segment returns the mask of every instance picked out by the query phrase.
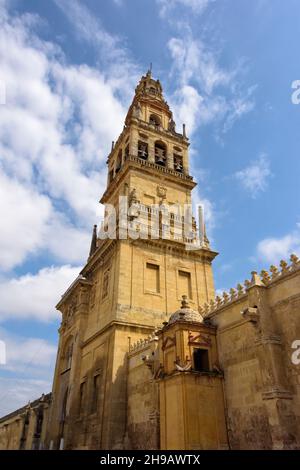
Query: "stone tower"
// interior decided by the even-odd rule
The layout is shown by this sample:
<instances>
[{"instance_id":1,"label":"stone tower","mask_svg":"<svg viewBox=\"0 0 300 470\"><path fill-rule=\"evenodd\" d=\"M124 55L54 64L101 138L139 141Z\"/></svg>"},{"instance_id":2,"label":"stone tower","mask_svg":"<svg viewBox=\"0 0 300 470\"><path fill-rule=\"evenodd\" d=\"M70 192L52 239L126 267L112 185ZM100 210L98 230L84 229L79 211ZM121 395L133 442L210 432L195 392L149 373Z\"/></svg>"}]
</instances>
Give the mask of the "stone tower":
<instances>
[{"instance_id":1,"label":"stone tower","mask_svg":"<svg viewBox=\"0 0 300 470\"><path fill-rule=\"evenodd\" d=\"M126 117L123 131L112 148L107 160L108 170L107 187L100 201L106 208L106 216L99 235L94 228L89 258L80 275L64 294L57 307L62 313L59 346L53 388L53 401L48 433L48 445L53 448L123 448L126 431L127 383L127 355L131 344L142 338L146 338L176 310L183 294L187 296L191 307L197 311L200 306L214 297L214 290L211 263L216 255L210 248L204 230L198 237L195 219L191 221L189 233L184 232L184 217L183 206L191 204L191 192L196 184L189 172L188 140L184 125L182 134L176 131L172 113L163 96L160 82L153 79L149 70L140 80ZM120 197L129 205L120 207ZM116 230L110 229L112 220L116 223Z\"/></svg>"}]
</instances>

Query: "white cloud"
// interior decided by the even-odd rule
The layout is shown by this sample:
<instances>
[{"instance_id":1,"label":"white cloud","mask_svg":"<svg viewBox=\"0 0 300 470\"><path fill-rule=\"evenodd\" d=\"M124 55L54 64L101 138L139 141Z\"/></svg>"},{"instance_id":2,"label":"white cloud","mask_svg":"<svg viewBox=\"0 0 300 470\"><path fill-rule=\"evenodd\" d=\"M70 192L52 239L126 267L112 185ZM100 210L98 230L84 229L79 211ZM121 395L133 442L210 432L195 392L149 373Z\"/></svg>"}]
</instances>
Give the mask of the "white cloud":
<instances>
[{"instance_id":1,"label":"white cloud","mask_svg":"<svg viewBox=\"0 0 300 470\"><path fill-rule=\"evenodd\" d=\"M176 91L169 99L177 124L186 123L187 134L190 138L202 126L208 124L215 124L219 128L216 132L217 136L226 132L233 126L235 122L254 107L253 97L254 87L250 87L244 94L238 84L239 65L229 71L219 65L218 54L199 38L195 39L192 34L190 28L185 25L181 28L179 36L171 38L168 42L168 46L172 59L171 77L176 82ZM203 202L205 206L207 228L209 237L216 224L216 213L214 205L204 194L198 193L196 199ZM196 152L191 149L190 154L192 166L198 167L192 159Z\"/></svg>"},{"instance_id":2,"label":"white cloud","mask_svg":"<svg viewBox=\"0 0 300 470\"><path fill-rule=\"evenodd\" d=\"M27 404L29 400L33 400L39 397L43 393L48 393L52 387L52 380L57 350L57 346L44 339L35 337L26 337L13 334L0 327L0 339L5 342L6 348L6 364L0 366L0 372L6 375L0 377L0 416L1 416Z\"/></svg>"},{"instance_id":3,"label":"white cloud","mask_svg":"<svg viewBox=\"0 0 300 470\"><path fill-rule=\"evenodd\" d=\"M193 206L196 217L198 217L198 206L201 205L203 210L203 214L206 230L208 237L212 242L210 235L215 227L216 219L216 213L214 203L207 198L200 194L200 193L197 189L193 196ZM197 221L197 227L198 225L198 219Z\"/></svg>"},{"instance_id":4,"label":"white cloud","mask_svg":"<svg viewBox=\"0 0 300 470\"><path fill-rule=\"evenodd\" d=\"M179 37L172 37L168 42L168 47L172 60L171 76L177 85L175 93L170 100L175 112L175 116L178 121L188 123L187 131L189 136L201 126L212 122L219 123L223 134L230 130L235 122L254 108L253 95L256 87L252 86L245 90L239 85L240 64L230 70L225 69L219 65L218 53L199 38L194 38L189 27L185 25L181 25Z\"/></svg>"},{"instance_id":5,"label":"white cloud","mask_svg":"<svg viewBox=\"0 0 300 470\"><path fill-rule=\"evenodd\" d=\"M46 321L56 320L60 318L60 314L55 310L55 306L60 299L61 296L78 275L80 268L67 265L59 267L42 268L37 274L27 274L17 278L8 279L4 278L0 281L0 296L1 300L0 311L0 321L14 318L25 319L31 318L41 322Z\"/></svg>"},{"instance_id":6,"label":"white cloud","mask_svg":"<svg viewBox=\"0 0 300 470\"><path fill-rule=\"evenodd\" d=\"M48 393L51 389L51 380L22 379L12 378L0 377L0 416L4 416L7 414L12 412L17 409L22 407L27 404L29 400L32 401L42 395L42 393Z\"/></svg>"},{"instance_id":7,"label":"white cloud","mask_svg":"<svg viewBox=\"0 0 300 470\"><path fill-rule=\"evenodd\" d=\"M258 159L254 161L247 167L242 170L238 171L234 174L234 178L238 181L247 192L249 192L252 198L256 198L260 192L266 191L269 179L272 175L270 168L270 162L268 157L266 154L262 154Z\"/></svg>"},{"instance_id":8,"label":"white cloud","mask_svg":"<svg viewBox=\"0 0 300 470\"><path fill-rule=\"evenodd\" d=\"M47 246L48 250L58 261L63 262L76 263L81 264L85 262L88 256L90 242L91 240L91 230L85 230L77 228L68 223L64 216L60 214L54 213L52 218L48 222L47 229L43 242L43 246Z\"/></svg>"},{"instance_id":9,"label":"white cloud","mask_svg":"<svg viewBox=\"0 0 300 470\"><path fill-rule=\"evenodd\" d=\"M257 246L257 252L258 256L261 260L266 261L272 263L278 263L282 259L288 259L291 254L294 253L300 256L300 224L297 224L297 229L296 229L290 233L278 238L274 237L267 238L260 241Z\"/></svg>"},{"instance_id":10,"label":"white cloud","mask_svg":"<svg viewBox=\"0 0 300 470\"><path fill-rule=\"evenodd\" d=\"M23 187L15 180L8 178L0 172L0 218L2 222L0 236L0 261L1 269L7 269L23 261L28 253L35 252L41 245L44 234L46 222L51 212L51 204L47 197L35 192L30 188Z\"/></svg>"},{"instance_id":11,"label":"white cloud","mask_svg":"<svg viewBox=\"0 0 300 470\"><path fill-rule=\"evenodd\" d=\"M26 14L16 17L9 15L2 1L0 23L0 78L6 83L7 99L6 105L1 107L0 122L0 217L5 223L0 234L0 255L1 269L10 269L22 263L31 254L46 250L63 262L83 262L86 255L91 226L99 220L102 212L98 200L106 185L106 159L111 143L122 129L122 122L126 109L120 97L122 89L126 95L134 78L132 62L118 39L108 34L96 20L91 24L93 28L89 30L90 15L87 9L74 1L70 11L88 40L96 39L98 44L103 43L103 53L111 67L105 68L105 73L92 67L67 65L64 55L57 44L43 41L35 33L35 26L40 24L40 17ZM64 2L64 8L68 11L68 2Z\"/></svg>"},{"instance_id":12,"label":"white cloud","mask_svg":"<svg viewBox=\"0 0 300 470\"><path fill-rule=\"evenodd\" d=\"M74 227L62 214L54 210L50 198L19 182L2 174L0 169L0 217L3 222L0 234L0 263L2 271L6 271L23 262L31 254L36 255L42 251L48 250L58 261L81 263L85 261L88 255L88 248L92 231Z\"/></svg>"},{"instance_id":13,"label":"white cloud","mask_svg":"<svg viewBox=\"0 0 300 470\"><path fill-rule=\"evenodd\" d=\"M60 8L71 23L75 32L81 40L86 41L90 47L94 49L101 64L103 64L104 75L107 80L114 91L120 91L119 97L122 101L127 103L128 99L131 99L132 91L141 73L136 63L131 57L129 52L125 45L126 43L126 38L111 34L103 28L99 18L94 15L83 3L76 0L55 0L56 4ZM122 2L118 0L115 3L120 7Z\"/></svg>"},{"instance_id":14,"label":"white cloud","mask_svg":"<svg viewBox=\"0 0 300 470\"><path fill-rule=\"evenodd\" d=\"M234 123L244 115L250 112L254 109L255 105L253 98L253 94L257 87L255 86L251 86L244 92L242 97L238 95L232 99L224 124L223 129L224 133L228 131L234 124Z\"/></svg>"},{"instance_id":15,"label":"white cloud","mask_svg":"<svg viewBox=\"0 0 300 470\"><path fill-rule=\"evenodd\" d=\"M200 113L200 103L204 100L199 94L197 90L193 86L185 85L173 95L172 100L172 108L176 117L177 122L185 123L188 130L190 136L195 128L199 125L198 121Z\"/></svg>"},{"instance_id":16,"label":"white cloud","mask_svg":"<svg viewBox=\"0 0 300 470\"><path fill-rule=\"evenodd\" d=\"M210 2L211 3L215 0L156 0L159 7L159 13L163 18L167 16L173 8L176 8L177 6L181 6L191 10L195 14L199 14L203 13L208 6Z\"/></svg>"},{"instance_id":17,"label":"white cloud","mask_svg":"<svg viewBox=\"0 0 300 470\"><path fill-rule=\"evenodd\" d=\"M187 83L192 79L196 81L200 86L202 91L209 94L219 85L227 85L232 79L234 75L234 72L225 71L218 66L215 56L200 39L195 39L192 37L190 32L187 32L183 38L171 38L168 43L168 47L172 56L174 72L178 74L180 82L183 84Z\"/></svg>"},{"instance_id":18,"label":"white cloud","mask_svg":"<svg viewBox=\"0 0 300 470\"><path fill-rule=\"evenodd\" d=\"M6 364L1 366L1 370L18 373L24 376L36 376L43 379L53 369L57 351L57 346L44 339L31 337L28 338L10 334L4 329L0 328L0 334L1 340L5 342L6 348Z\"/></svg>"}]
</instances>

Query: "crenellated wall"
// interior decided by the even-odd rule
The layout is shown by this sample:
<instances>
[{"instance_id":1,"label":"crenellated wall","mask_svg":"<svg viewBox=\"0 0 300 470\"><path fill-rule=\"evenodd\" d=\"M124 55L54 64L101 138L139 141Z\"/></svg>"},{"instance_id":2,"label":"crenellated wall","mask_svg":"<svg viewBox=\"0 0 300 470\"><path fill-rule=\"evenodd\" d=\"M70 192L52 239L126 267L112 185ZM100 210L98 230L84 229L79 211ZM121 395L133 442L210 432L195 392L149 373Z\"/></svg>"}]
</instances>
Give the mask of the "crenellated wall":
<instances>
[{"instance_id":1,"label":"crenellated wall","mask_svg":"<svg viewBox=\"0 0 300 470\"><path fill-rule=\"evenodd\" d=\"M217 336L220 366L225 375L225 392L227 411L227 422L230 446L234 449L287 449L300 447L300 365L292 364L293 342L300 338L300 261L295 255L291 255L289 264L285 261L280 261L280 269L274 266L270 266L270 273L264 269L259 275L253 271L251 281L245 281L244 287L239 284L236 289L231 289L229 294L224 293L222 299L219 295L209 305L205 305L201 310L207 320L217 327Z\"/></svg>"}]
</instances>

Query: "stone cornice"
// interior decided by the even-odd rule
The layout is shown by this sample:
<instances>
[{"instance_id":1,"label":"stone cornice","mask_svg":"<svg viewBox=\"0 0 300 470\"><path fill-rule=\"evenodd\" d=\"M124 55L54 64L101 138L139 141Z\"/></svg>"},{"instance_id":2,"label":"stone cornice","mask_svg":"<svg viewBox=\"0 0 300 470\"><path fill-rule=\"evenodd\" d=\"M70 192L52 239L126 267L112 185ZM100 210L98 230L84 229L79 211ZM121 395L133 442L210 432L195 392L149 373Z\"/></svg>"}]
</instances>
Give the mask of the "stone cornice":
<instances>
[{"instance_id":1,"label":"stone cornice","mask_svg":"<svg viewBox=\"0 0 300 470\"><path fill-rule=\"evenodd\" d=\"M173 240L163 239L143 239L141 238L136 240L131 240L132 243L137 244L147 244L150 246L165 250L165 252L172 252L172 255L176 253L187 258L193 257L205 262L211 263L218 253L209 249L203 248L187 250L184 243Z\"/></svg>"},{"instance_id":2,"label":"stone cornice","mask_svg":"<svg viewBox=\"0 0 300 470\"><path fill-rule=\"evenodd\" d=\"M83 285L91 287L92 285L93 284L80 274L70 286L62 296L61 299L56 306L56 309L59 310L62 306L74 292L78 286Z\"/></svg>"},{"instance_id":3,"label":"stone cornice","mask_svg":"<svg viewBox=\"0 0 300 470\"><path fill-rule=\"evenodd\" d=\"M152 326L154 327L148 325L135 323L127 322L117 320L113 320L107 324L101 329L93 334L88 338L83 341L82 341L81 345L82 349L84 347L95 339L100 335L104 333L111 328L124 327L126 328L129 327L132 329L143 329L148 331L149 333L154 331L156 327Z\"/></svg>"}]
</instances>

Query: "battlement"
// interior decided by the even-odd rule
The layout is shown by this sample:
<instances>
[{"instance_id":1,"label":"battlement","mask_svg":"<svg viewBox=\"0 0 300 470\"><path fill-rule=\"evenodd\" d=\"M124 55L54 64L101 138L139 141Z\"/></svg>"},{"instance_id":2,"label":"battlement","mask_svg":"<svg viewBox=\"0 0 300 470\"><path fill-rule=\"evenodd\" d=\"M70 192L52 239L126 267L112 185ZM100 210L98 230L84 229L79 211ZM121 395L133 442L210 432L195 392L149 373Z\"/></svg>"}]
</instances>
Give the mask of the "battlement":
<instances>
[{"instance_id":1,"label":"battlement","mask_svg":"<svg viewBox=\"0 0 300 470\"><path fill-rule=\"evenodd\" d=\"M154 332L150 335L149 334L148 338L138 340L137 342L129 346L129 354L135 354L135 353L143 351L143 350L148 348L151 344L151 343L156 342L158 341L158 337L156 336L155 331L160 327L157 327Z\"/></svg>"},{"instance_id":2,"label":"battlement","mask_svg":"<svg viewBox=\"0 0 300 470\"><path fill-rule=\"evenodd\" d=\"M243 285L239 283L236 288L232 288L227 292L223 292L222 297L218 295L208 303L199 308L200 313L204 318L216 313L216 312L224 307L232 304L246 297L248 289L256 285L267 287L271 286L277 282L284 279L291 274L297 271L300 271L300 259L294 254L290 254L290 264L284 260L280 261L279 268L273 265L270 266L269 271L263 270L259 274L255 271L252 272L251 280L245 280Z\"/></svg>"}]
</instances>

